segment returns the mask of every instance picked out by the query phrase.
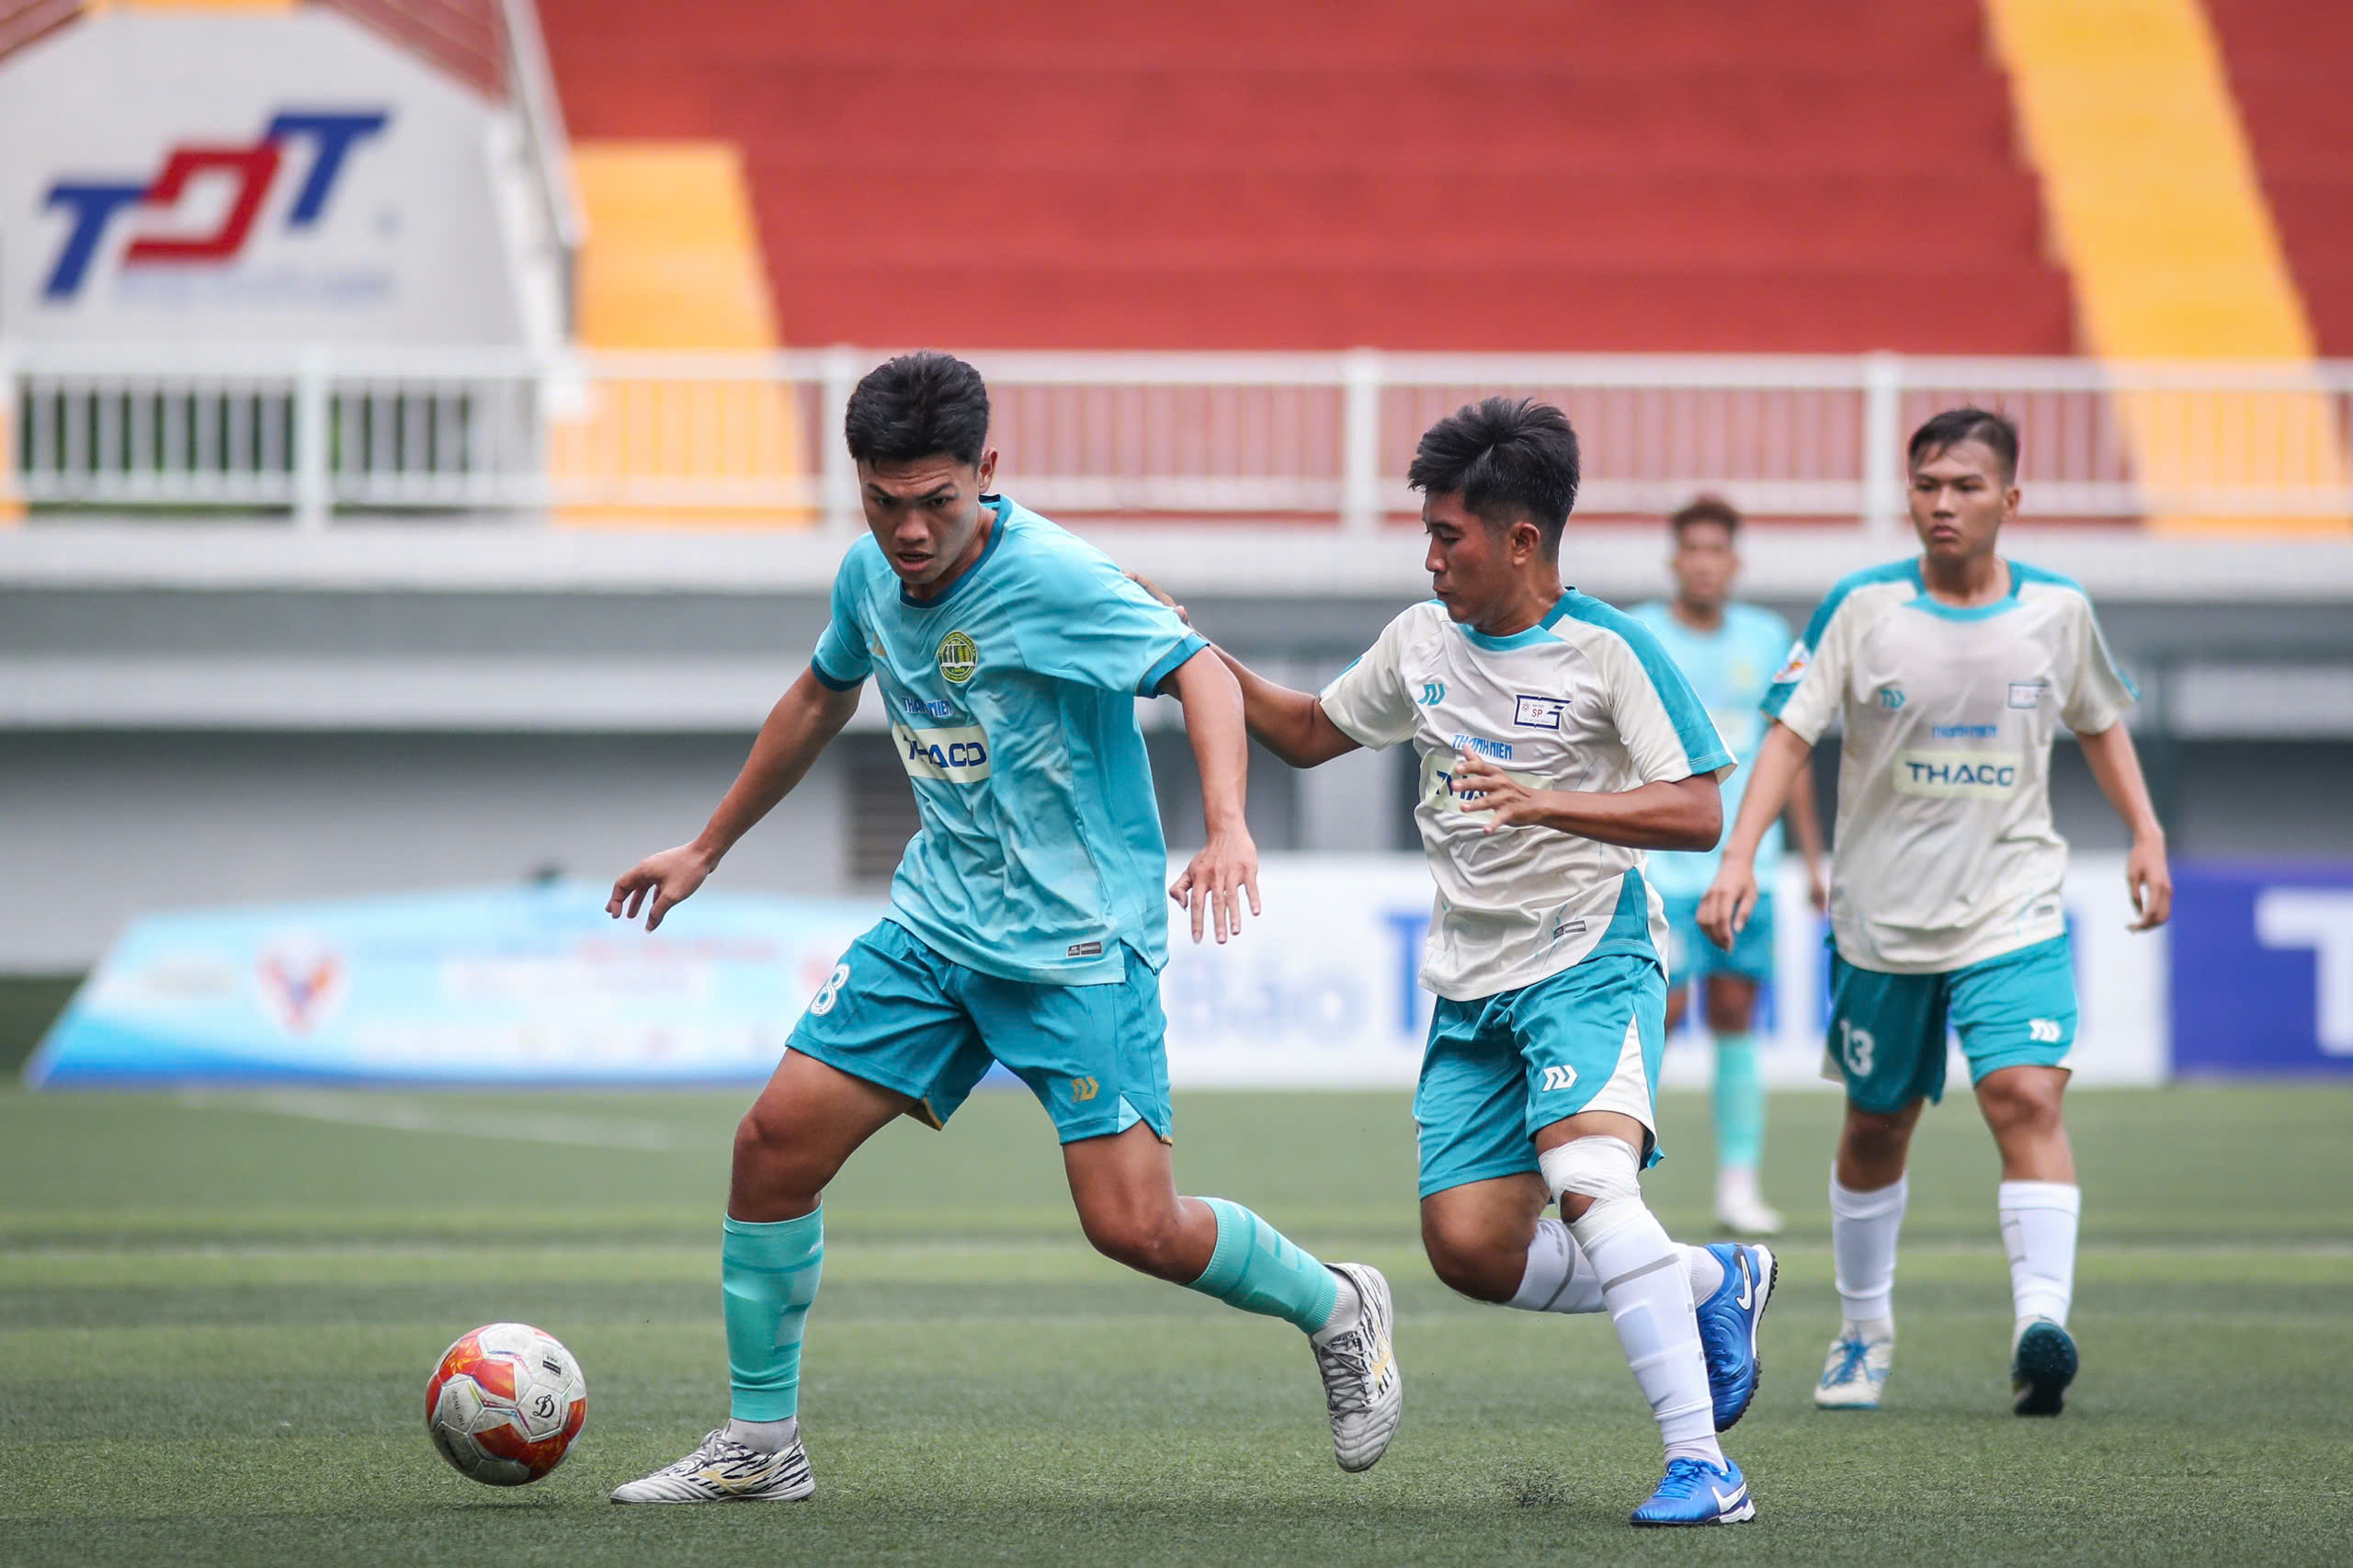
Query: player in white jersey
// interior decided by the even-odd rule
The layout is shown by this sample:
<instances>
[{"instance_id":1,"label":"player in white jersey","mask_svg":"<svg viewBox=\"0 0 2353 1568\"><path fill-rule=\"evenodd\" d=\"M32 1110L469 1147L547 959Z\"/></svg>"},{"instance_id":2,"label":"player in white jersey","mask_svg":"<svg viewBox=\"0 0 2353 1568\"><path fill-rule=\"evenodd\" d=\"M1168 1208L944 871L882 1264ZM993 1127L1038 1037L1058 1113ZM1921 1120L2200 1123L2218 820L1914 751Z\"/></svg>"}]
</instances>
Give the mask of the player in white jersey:
<instances>
[{"instance_id":1,"label":"player in white jersey","mask_svg":"<svg viewBox=\"0 0 2353 1568\"><path fill-rule=\"evenodd\" d=\"M1835 720L1844 723L1833 862L1833 1001L1825 1074L1844 1079L1848 1100L1830 1186L1835 1262L1844 1319L1815 1395L1824 1408L1875 1408L1893 1361L1892 1297L1908 1145L1923 1107L1943 1093L1948 1027L1957 1032L2003 1167L1997 1204L2014 1285L2013 1407L2020 1415L2057 1415L2079 1361L2067 1330L2080 1197L2061 1108L2077 1012L2062 894L2067 850L2051 818L2047 767L2057 724L2075 732L2094 778L2132 835L2127 877L2141 931L2167 918L2172 893L2164 840L2122 717L2134 695L2108 652L2087 598L2074 583L1996 554L2000 528L2017 513L2018 433L2000 415L1963 407L1929 419L1909 441L1909 506L1922 554L1846 578L1823 602L1764 702L1771 725L1699 919L1718 946L1731 947L1758 898L1753 857L1811 746Z\"/></svg>"},{"instance_id":2,"label":"player in white jersey","mask_svg":"<svg viewBox=\"0 0 2353 1568\"><path fill-rule=\"evenodd\" d=\"M1779 869L1782 837L1777 823L1760 846L1756 864L1761 892L1757 909L1732 952L1717 949L1698 929L1698 906L1718 866L1715 851L1652 856L1648 872L1665 903L1669 928L1667 1028L1672 1034L1688 1006L1701 1008L1713 1047L1712 1106L1717 1161L1715 1208L1719 1224L1736 1234L1770 1235L1781 1229L1781 1216L1763 1201L1759 1174L1765 1141L1767 1100L1751 1031L1763 983L1772 978L1775 953L1772 885ZM1733 600L1741 514L1722 498L1702 494L1669 517L1675 597L1639 604L1629 612L1653 630L1705 704L1717 731L1743 766L1722 785L1727 817L1733 817L1767 722L1758 707L1792 639L1787 623L1769 608ZM1817 909L1827 908L1822 838L1809 768L1791 790L1789 813Z\"/></svg>"},{"instance_id":3,"label":"player in white jersey","mask_svg":"<svg viewBox=\"0 0 2353 1568\"><path fill-rule=\"evenodd\" d=\"M1220 650L1241 682L1252 735L1293 767L1311 767L1352 750L1411 742L1421 756L1416 820L1438 890L1421 975L1437 998L1415 1105L1425 1247L1440 1279L1472 1298L1536 1311L1608 1312L1667 1447L1665 1479L1632 1517L1637 1525L1737 1524L1755 1515L1746 1483L1715 1437L1744 1413L1756 1387L1756 1328L1775 1281L1772 1254L1761 1246L1677 1247L1643 1204L1637 1171L1657 1156L1654 1088L1665 1037L1664 913L1643 873L1644 849L1712 847L1722 826L1718 780L1733 764L1687 681L1641 623L1561 584L1557 551L1579 477L1574 434L1558 408L1495 398L1440 421L1423 437L1407 479L1422 493L1435 599L1407 608L1319 697L1270 684ZM1557 1198L1567 1223L1543 1216Z\"/></svg>"}]
</instances>

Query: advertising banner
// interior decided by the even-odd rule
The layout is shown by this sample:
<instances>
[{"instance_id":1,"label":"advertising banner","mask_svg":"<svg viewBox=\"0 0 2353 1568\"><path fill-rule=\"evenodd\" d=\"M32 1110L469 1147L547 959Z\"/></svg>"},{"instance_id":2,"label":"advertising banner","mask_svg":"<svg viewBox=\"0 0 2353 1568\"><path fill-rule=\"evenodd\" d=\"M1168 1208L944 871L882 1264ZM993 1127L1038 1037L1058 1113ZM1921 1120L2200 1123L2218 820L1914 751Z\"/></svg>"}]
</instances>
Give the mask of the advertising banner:
<instances>
[{"instance_id":1,"label":"advertising banner","mask_svg":"<svg viewBox=\"0 0 2353 1568\"><path fill-rule=\"evenodd\" d=\"M703 892L652 935L605 915L606 886L565 884L155 916L134 924L70 1004L27 1067L28 1083L47 1088L201 1083L376 1082L428 1085L741 1084L765 1080L809 998L828 980L839 953L879 913L875 906Z\"/></svg>"},{"instance_id":2,"label":"advertising banner","mask_svg":"<svg viewBox=\"0 0 2353 1568\"><path fill-rule=\"evenodd\" d=\"M884 911L880 902L799 900L704 890L651 935L604 915L605 887L575 883L156 916L135 923L76 995L27 1069L29 1083L52 1087L221 1082L331 1082L425 1085L755 1084L767 1077L808 999L834 978L839 954ZM1417 1073L1431 1000L1415 980L1432 894L1420 857L1273 855L1261 866L1264 911L1232 943L1194 945L1176 913L1162 989L1172 1080L1179 1086L1411 1085ZM2237 947L2209 935L2206 884L2185 870L2181 922L2201 960L2171 994L2184 1017L2234 1019L2193 1028L2195 1043L2225 1039L2238 1053L2226 1066L2276 1070L2295 1054L2251 1055L2250 1040L2299 1041L2317 1071L2353 1057L2353 874L2241 893ZM2162 1083L2169 1062L2164 937L2129 936L2120 857L2079 856L2067 892L2082 1009L2075 1068L2085 1085ZM1769 1082L1818 1085L1826 968L1821 926L1794 875L1777 891L1777 963L1759 1037ZM1670 1042L1666 1083L1704 1083L1710 1067L1703 1038L1688 1030Z\"/></svg>"},{"instance_id":3,"label":"advertising banner","mask_svg":"<svg viewBox=\"0 0 2353 1568\"><path fill-rule=\"evenodd\" d=\"M326 7L281 9L118 8L89 14L0 62L0 336L32 342L517 343L524 334L515 264L495 201L493 168L502 122L480 96Z\"/></svg>"},{"instance_id":4,"label":"advertising banner","mask_svg":"<svg viewBox=\"0 0 2353 1568\"><path fill-rule=\"evenodd\" d=\"M1178 1086L1413 1084L1417 1072L1431 1002L1415 980L1433 892L1419 855L1352 856L1267 856L1260 878L1266 913L1230 945L1197 947L1172 927L1172 959L1163 982L1172 1079ZM2075 856L2065 891L2082 1010L2073 1067L2081 1085L2125 1085L2164 1082L2167 1057L2163 936L2131 935L2121 855ZM1809 905L1801 871L1791 863L1775 892L1775 975L1761 1004L1760 1063L1768 1082L1787 1087L1819 1084L1828 971L1824 923ZM1710 1070L1703 1034L1690 1024L1671 1040L1664 1081L1671 1085L1704 1084ZM1956 1066L1948 1080L1966 1085L1966 1071Z\"/></svg>"},{"instance_id":5,"label":"advertising banner","mask_svg":"<svg viewBox=\"0 0 2353 1568\"><path fill-rule=\"evenodd\" d=\"M2191 864L2178 869L2172 940L2171 999L2176 1071L2195 1075L2276 1074L2353 1076L2353 867Z\"/></svg>"}]
</instances>

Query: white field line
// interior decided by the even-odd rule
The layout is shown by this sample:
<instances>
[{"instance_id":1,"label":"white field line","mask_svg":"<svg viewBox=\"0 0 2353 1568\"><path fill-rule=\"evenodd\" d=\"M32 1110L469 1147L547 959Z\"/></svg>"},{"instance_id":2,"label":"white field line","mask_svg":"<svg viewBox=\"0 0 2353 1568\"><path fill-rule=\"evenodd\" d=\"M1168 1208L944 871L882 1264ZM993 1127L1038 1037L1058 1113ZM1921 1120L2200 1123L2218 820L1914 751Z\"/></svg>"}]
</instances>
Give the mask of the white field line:
<instances>
[{"instance_id":1,"label":"white field line","mask_svg":"<svg viewBox=\"0 0 2353 1568\"><path fill-rule=\"evenodd\" d=\"M291 1089L231 1094L183 1090L179 1103L194 1108L267 1113L334 1123L439 1135L657 1152L677 1146L672 1130L660 1122L598 1119L551 1113L494 1112L385 1094Z\"/></svg>"}]
</instances>

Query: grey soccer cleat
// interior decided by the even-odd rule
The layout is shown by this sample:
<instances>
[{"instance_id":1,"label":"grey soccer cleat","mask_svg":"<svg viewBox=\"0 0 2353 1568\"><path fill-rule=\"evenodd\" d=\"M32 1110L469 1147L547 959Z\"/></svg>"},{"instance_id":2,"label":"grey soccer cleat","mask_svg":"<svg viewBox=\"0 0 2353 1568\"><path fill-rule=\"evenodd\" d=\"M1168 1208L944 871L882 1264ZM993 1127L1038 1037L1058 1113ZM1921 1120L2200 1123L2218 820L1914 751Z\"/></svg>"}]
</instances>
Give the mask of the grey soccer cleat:
<instances>
[{"instance_id":1,"label":"grey soccer cleat","mask_svg":"<svg viewBox=\"0 0 2353 1568\"><path fill-rule=\"evenodd\" d=\"M738 1501L785 1502L802 1500L813 1494L813 1480L805 1449L798 1436L779 1450L756 1449L729 1437L724 1427L710 1432L697 1449L676 1462L615 1489L609 1496L617 1504L665 1504Z\"/></svg>"}]
</instances>

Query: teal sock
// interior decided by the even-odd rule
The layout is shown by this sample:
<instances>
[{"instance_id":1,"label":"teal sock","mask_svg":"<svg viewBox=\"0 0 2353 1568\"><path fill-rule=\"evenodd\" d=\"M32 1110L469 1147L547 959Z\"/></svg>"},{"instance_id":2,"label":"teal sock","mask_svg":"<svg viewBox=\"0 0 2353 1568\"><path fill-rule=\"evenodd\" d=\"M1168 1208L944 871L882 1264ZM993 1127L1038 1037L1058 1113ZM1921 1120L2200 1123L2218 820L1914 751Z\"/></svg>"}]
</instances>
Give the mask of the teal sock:
<instances>
[{"instance_id":1,"label":"teal sock","mask_svg":"<svg viewBox=\"0 0 2353 1568\"><path fill-rule=\"evenodd\" d=\"M1765 1132L1766 1103L1752 1035L1744 1033L1717 1036L1712 1099L1719 1168L1756 1169L1760 1162Z\"/></svg>"},{"instance_id":2,"label":"teal sock","mask_svg":"<svg viewBox=\"0 0 2353 1568\"><path fill-rule=\"evenodd\" d=\"M1324 1326L1332 1314L1337 1297L1337 1280L1328 1268L1247 1209L1221 1199L1203 1198L1218 1221L1218 1236L1210 1266L1188 1287L1245 1312L1281 1318L1312 1334Z\"/></svg>"},{"instance_id":3,"label":"teal sock","mask_svg":"<svg viewBox=\"0 0 2353 1568\"><path fill-rule=\"evenodd\" d=\"M754 1222L725 1219L722 1256L723 1302L732 1391L731 1417L746 1422L775 1422L796 1416L801 1346L806 1318L818 1289L824 1254L821 1209L803 1217L777 1222Z\"/></svg>"}]
</instances>

